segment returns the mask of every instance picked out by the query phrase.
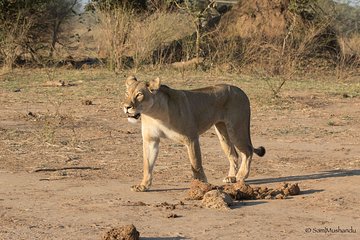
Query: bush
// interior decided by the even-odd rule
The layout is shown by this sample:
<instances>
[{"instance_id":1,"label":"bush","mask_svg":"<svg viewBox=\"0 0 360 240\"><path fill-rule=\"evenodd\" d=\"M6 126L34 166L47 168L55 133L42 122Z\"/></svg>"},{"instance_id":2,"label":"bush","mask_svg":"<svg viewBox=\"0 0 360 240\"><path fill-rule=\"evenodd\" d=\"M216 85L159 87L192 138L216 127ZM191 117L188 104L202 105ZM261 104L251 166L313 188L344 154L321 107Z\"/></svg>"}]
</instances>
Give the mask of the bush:
<instances>
[{"instance_id":1,"label":"bush","mask_svg":"<svg viewBox=\"0 0 360 240\"><path fill-rule=\"evenodd\" d=\"M103 42L110 61L110 68L115 69L120 69L126 67L126 63L123 59L133 59L135 67L139 67L144 64L161 64L168 63L173 57L174 51L166 49L175 41L190 34L192 30L188 19L185 15L178 13L160 12L156 12L147 16L140 16L136 14L131 10L123 8L117 8L107 11L99 11L100 26L99 32L104 34L98 34L97 42Z\"/></svg>"}]
</instances>

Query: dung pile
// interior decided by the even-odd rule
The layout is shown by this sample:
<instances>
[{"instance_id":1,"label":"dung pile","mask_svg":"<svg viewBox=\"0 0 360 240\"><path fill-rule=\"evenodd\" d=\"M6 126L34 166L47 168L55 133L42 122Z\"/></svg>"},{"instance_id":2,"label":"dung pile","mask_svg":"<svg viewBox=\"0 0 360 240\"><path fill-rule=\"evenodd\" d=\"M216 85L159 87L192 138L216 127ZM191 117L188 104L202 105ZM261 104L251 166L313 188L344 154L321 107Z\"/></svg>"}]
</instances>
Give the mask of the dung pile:
<instances>
[{"instance_id":1,"label":"dung pile","mask_svg":"<svg viewBox=\"0 0 360 240\"><path fill-rule=\"evenodd\" d=\"M103 237L102 240L139 240L140 234L137 230L134 225L130 224L131 225L127 225L115 228L110 229Z\"/></svg>"},{"instance_id":2,"label":"dung pile","mask_svg":"<svg viewBox=\"0 0 360 240\"><path fill-rule=\"evenodd\" d=\"M189 191L188 190L186 199L189 200L202 200L204 195L208 192L216 188L216 187L208 183L205 183L198 180L193 180L191 183Z\"/></svg>"},{"instance_id":3,"label":"dung pile","mask_svg":"<svg viewBox=\"0 0 360 240\"><path fill-rule=\"evenodd\" d=\"M231 197L227 194L219 190L212 190L204 194L202 201L202 204L204 207L211 208L228 210L229 208L233 203L233 201Z\"/></svg>"},{"instance_id":4,"label":"dung pile","mask_svg":"<svg viewBox=\"0 0 360 240\"><path fill-rule=\"evenodd\" d=\"M233 199L238 200L247 200L256 199L256 195L254 189L248 185L243 182L244 181L239 181L234 184L230 185L226 185L222 187L224 192L230 195Z\"/></svg>"},{"instance_id":5,"label":"dung pile","mask_svg":"<svg viewBox=\"0 0 360 240\"><path fill-rule=\"evenodd\" d=\"M300 194L300 189L297 182L293 184L287 183L283 183L276 188L272 189L267 187L252 187L244 182L240 181L232 185L227 185L223 186L223 191L231 196L234 200L245 200L268 199L284 199L289 196L296 195Z\"/></svg>"},{"instance_id":6,"label":"dung pile","mask_svg":"<svg viewBox=\"0 0 360 240\"><path fill-rule=\"evenodd\" d=\"M272 189L265 186L257 187L253 187L247 184L243 181L240 181L234 184L221 186L215 186L208 183L205 183L198 180L192 180L189 191L187 193L186 200L202 200L202 205L207 208L224 209L228 209L233 204L233 200L248 200L271 199L285 199L289 196L297 195L300 194L300 189L297 182L293 184L289 183L284 183L280 184L277 188Z\"/></svg>"}]
</instances>

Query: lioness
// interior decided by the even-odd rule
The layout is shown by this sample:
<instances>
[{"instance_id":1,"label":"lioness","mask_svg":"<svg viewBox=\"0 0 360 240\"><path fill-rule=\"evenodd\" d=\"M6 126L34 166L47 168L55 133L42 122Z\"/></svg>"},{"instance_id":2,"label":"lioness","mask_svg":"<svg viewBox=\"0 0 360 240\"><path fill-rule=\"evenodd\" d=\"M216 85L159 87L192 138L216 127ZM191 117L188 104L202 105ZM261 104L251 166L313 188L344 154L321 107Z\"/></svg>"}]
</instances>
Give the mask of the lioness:
<instances>
[{"instance_id":1,"label":"lioness","mask_svg":"<svg viewBox=\"0 0 360 240\"><path fill-rule=\"evenodd\" d=\"M160 138L169 138L186 145L194 178L203 181L207 181L203 168L199 143L199 136L214 125L222 147L230 163L229 174L223 181L229 183L248 178L253 152L262 157L265 153L265 147L253 148L250 136L250 106L248 97L242 90L234 86L223 84L205 88L190 90L176 90L161 84L159 78L148 82L138 81L133 75L126 79L126 96L123 105L124 111L130 121L138 120L141 115L143 145L144 171L143 181L138 185L133 185L131 189L139 192L148 190L152 183L152 173L159 149ZM238 154L240 154L242 162L238 173Z\"/></svg>"}]
</instances>

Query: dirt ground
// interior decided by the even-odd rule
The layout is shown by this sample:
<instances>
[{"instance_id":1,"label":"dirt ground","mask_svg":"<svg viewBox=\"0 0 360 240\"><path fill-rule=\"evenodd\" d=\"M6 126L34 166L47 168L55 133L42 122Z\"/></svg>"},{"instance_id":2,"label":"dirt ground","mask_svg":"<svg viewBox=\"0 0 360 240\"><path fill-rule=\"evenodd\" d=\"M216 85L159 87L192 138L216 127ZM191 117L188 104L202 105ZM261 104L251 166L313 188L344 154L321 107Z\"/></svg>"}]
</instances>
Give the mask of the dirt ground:
<instances>
[{"instance_id":1,"label":"dirt ground","mask_svg":"<svg viewBox=\"0 0 360 240\"><path fill-rule=\"evenodd\" d=\"M128 123L121 111L120 100L122 96L124 77L92 70L51 72L26 70L0 75L0 239L100 239L111 228L134 223L142 239L360 239L360 97L360 78L347 81L306 80L286 83L278 99L271 98L265 83L255 79L224 74L219 75L191 74L185 81L177 72L172 75L160 75L168 85L177 88L191 88L224 82L237 85L247 91L252 103L252 139L255 146L265 145L268 153L262 158L254 157L248 184L255 186L275 187L283 182L298 183L302 194L279 200L250 200L236 202L229 211L203 208L200 201L185 199L191 180L190 164L184 146L165 140L161 143L159 157L155 170L154 183L150 192L140 193L130 191L130 186L140 182L142 175L142 144L140 126ZM228 170L228 163L219 145L215 132L212 128L200 138L204 165L209 182L220 186ZM49 81L67 80L63 86L49 85ZM156 73L139 73L140 78L151 77Z\"/></svg>"}]
</instances>

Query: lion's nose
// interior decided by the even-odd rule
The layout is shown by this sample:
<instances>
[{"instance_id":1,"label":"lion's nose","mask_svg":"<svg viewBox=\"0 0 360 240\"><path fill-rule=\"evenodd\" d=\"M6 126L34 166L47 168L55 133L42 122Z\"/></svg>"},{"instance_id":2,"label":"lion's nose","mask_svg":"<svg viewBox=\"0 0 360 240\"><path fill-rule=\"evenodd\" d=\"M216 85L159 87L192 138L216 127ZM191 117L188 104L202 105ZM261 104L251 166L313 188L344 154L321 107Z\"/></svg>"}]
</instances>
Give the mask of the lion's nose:
<instances>
[{"instance_id":1,"label":"lion's nose","mask_svg":"<svg viewBox=\"0 0 360 240\"><path fill-rule=\"evenodd\" d=\"M128 110L132 108L130 105L125 105L127 106L124 106L125 113L128 113Z\"/></svg>"}]
</instances>

